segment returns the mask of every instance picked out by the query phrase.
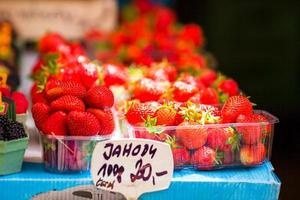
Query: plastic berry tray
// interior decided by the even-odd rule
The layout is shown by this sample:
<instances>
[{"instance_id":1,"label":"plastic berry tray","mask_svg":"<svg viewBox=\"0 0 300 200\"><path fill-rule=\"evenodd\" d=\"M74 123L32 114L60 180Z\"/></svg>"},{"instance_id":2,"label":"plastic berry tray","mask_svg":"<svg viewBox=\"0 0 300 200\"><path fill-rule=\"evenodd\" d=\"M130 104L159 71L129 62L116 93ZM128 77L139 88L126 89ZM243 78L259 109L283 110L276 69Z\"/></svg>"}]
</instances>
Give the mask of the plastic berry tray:
<instances>
[{"instance_id":1,"label":"plastic berry tray","mask_svg":"<svg viewBox=\"0 0 300 200\"><path fill-rule=\"evenodd\" d=\"M41 133L41 137L43 149L43 154L44 166L45 170L50 172L57 173L72 173L85 172L90 169L90 164L92 153L97 142L98 142L110 139L113 135L96 136L92 137L82 136L61 136L47 135Z\"/></svg>"},{"instance_id":2,"label":"plastic berry tray","mask_svg":"<svg viewBox=\"0 0 300 200\"><path fill-rule=\"evenodd\" d=\"M0 175L5 175L20 172L22 167L23 160L25 151L28 145L29 138L27 137L9 141L0 141Z\"/></svg>"},{"instance_id":3,"label":"plastic berry tray","mask_svg":"<svg viewBox=\"0 0 300 200\"><path fill-rule=\"evenodd\" d=\"M267 118L268 122L238 123L211 124L199 125L175 126L167 126L153 127L160 133L151 133L144 127L133 126L126 122L126 126L123 126L123 134L129 137L151 139L170 143L172 149L175 169L190 168L201 170L212 170L224 168L239 167L249 167L259 165L270 159L272 149L272 145L274 130L274 125L280 121L276 117L265 111L259 110L255 110L254 114L260 114Z\"/></svg>"}]
</instances>

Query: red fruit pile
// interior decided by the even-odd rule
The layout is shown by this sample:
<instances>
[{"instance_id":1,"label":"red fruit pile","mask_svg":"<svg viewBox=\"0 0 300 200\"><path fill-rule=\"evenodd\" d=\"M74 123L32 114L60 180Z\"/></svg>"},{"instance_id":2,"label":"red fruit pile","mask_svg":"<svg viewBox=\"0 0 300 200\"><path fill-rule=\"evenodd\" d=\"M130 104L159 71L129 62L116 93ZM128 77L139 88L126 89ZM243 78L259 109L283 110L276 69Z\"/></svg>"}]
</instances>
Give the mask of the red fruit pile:
<instances>
[{"instance_id":1,"label":"red fruit pile","mask_svg":"<svg viewBox=\"0 0 300 200\"><path fill-rule=\"evenodd\" d=\"M22 114L26 113L29 105L29 103L26 97L23 93L18 91L12 92L11 93L10 87L6 86L5 87L1 87L0 90L1 94L5 97L12 99L15 103L16 107L16 114Z\"/></svg>"},{"instance_id":2,"label":"red fruit pile","mask_svg":"<svg viewBox=\"0 0 300 200\"><path fill-rule=\"evenodd\" d=\"M73 42L73 43L66 41L63 37L56 33L48 33L41 38L38 44L38 48L40 56L32 70L32 77L37 85L35 90L43 90L47 82L51 80L71 81L83 85L87 89L97 83L99 78L99 66L94 62L90 61L80 44ZM37 95L32 97L34 101L41 98L41 97Z\"/></svg>"},{"instance_id":3,"label":"red fruit pile","mask_svg":"<svg viewBox=\"0 0 300 200\"><path fill-rule=\"evenodd\" d=\"M125 116L128 123L132 125L136 137L161 141L169 143L172 148L175 167L179 168L185 165L192 164L195 168L207 170L215 168L219 168L225 165L234 165L241 164L249 166L262 163L266 158L266 154L271 132L271 124L267 117L262 113L257 113L253 111L252 104L245 96L231 96L225 103L221 109L217 106L211 106L191 102L181 103L174 101L166 101L161 103L132 101L127 103L128 108Z\"/></svg>"},{"instance_id":4,"label":"red fruit pile","mask_svg":"<svg viewBox=\"0 0 300 200\"><path fill-rule=\"evenodd\" d=\"M45 86L44 90L36 93L39 97L32 107L32 115L37 128L45 134L51 135L70 136L86 136L107 135L112 133L114 129L114 122L111 108L114 102L113 94L106 86L93 86L88 89L79 83L70 81L50 80Z\"/></svg>"}]
</instances>

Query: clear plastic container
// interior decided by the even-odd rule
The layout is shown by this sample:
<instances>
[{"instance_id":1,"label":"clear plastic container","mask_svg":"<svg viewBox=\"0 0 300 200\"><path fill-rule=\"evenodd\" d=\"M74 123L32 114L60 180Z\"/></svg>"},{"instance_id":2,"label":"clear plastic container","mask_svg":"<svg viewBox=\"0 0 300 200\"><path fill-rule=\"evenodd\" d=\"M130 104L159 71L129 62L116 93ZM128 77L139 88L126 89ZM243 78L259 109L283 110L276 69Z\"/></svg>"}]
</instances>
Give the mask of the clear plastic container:
<instances>
[{"instance_id":1,"label":"clear plastic container","mask_svg":"<svg viewBox=\"0 0 300 200\"><path fill-rule=\"evenodd\" d=\"M144 127L132 126L126 122L126 129L123 125L123 132L130 137L149 139L171 143L175 169L192 168L199 170L211 170L232 167L246 167L259 165L270 158L271 154L274 129L274 124L280 121L274 116L265 111L257 110L256 109L255 114L262 114L269 122L243 123L212 124L200 125L174 126L167 126L153 127L160 133L151 133Z\"/></svg>"},{"instance_id":2,"label":"clear plastic container","mask_svg":"<svg viewBox=\"0 0 300 200\"><path fill-rule=\"evenodd\" d=\"M90 170L90 164L92 153L97 142L106 140L111 138L113 135L107 135L90 137L82 136L57 136L41 134L43 148L43 152L44 166L46 171L57 173L67 173L84 172Z\"/></svg>"}]
</instances>

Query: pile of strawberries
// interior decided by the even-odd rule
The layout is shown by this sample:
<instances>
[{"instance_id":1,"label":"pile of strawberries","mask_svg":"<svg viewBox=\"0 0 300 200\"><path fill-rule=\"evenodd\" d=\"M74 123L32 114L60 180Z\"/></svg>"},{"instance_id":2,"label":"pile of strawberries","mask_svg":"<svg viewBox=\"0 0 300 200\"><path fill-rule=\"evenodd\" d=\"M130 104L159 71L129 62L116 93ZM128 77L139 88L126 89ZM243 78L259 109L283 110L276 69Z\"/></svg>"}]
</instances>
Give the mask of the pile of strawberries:
<instances>
[{"instance_id":1,"label":"pile of strawberries","mask_svg":"<svg viewBox=\"0 0 300 200\"><path fill-rule=\"evenodd\" d=\"M60 35L51 33L40 39L39 46L40 58L34 67L32 73L35 83L32 88L31 93L33 105L32 108L32 114L37 128L44 134L64 136L85 136L108 135L112 133L114 129L114 124L113 115L111 109L114 103L114 97L111 91L106 87L99 84L99 66L95 63L91 62L86 56L80 45L66 42Z\"/></svg>"},{"instance_id":2,"label":"pile of strawberries","mask_svg":"<svg viewBox=\"0 0 300 200\"><path fill-rule=\"evenodd\" d=\"M153 101L142 103L138 101L132 101L128 103L125 116L127 121L131 126L136 137L161 141L166 142L170 144L173 152L174 164L177 169L187 165L191 165L198 169L203 169L205 170L219 168L228 165L237 165L241 164L249 166L260 164L265 160L271 132L271 124L268 116L263 113L258 113L253 111L252 103L244 96L237 95L229 98L221 108L217 106L205 105L189 101L183 103L174 101L154 102Z\"/></svg>"},{"instance_id":3,"label":"pile of strawberries","mask_svg":"<svg viewBox=\"0 0 300 200\"><path fill-rule=\"evenodd\" d=\"M121 23L112 33L105 33L98 30L92 30L87 33L85 37L85 41L86 45L92 52L97 59L105 63L123 64L126 65L134 63L140 65L150 66L153 62L160 62L165 58L179 69L199 69L206 68L212 65L208 60L210 60L203 48L205 41L202 29L198 24L181 24L176 20L176 15L172 9L153 3L149 0L136 0L121 9Z\"/></svg>"}]
</instances>

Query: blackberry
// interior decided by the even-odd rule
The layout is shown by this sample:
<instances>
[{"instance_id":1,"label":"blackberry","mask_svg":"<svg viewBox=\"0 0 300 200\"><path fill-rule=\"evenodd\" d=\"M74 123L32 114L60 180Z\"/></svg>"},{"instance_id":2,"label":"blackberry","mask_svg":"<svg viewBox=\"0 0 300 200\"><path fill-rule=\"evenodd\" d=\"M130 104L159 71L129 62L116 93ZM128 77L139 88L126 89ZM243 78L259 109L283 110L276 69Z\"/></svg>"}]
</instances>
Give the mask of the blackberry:
<instances>
[{"instance_id":1,"label":"blackberry","mask_svg":"<svg viewBox=\"0 0 300 200\"><path fill-rule=\"evenodd\" d=\"M24 128L22 124L18 122L13 121L3 116L0 116L0 140L5 140L5 141L18 139L21 138L26 137L25 129Z\"/></svg>"},{"instance_id":2,"label":"blackberry","mask_svg":"<svg viewBox=\"0 0 300 200\"><path fill-rule=\"evenodd\" d=\"M13 122L11 123L5 127L5 132L6 132L8 136L8 140L12 140L21 138L26 137L25 130L22 124L17 122Z\"/></svg>"}]
</instances>

